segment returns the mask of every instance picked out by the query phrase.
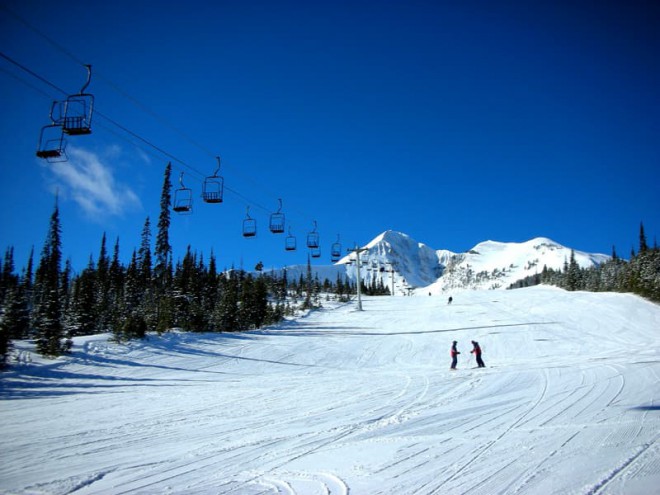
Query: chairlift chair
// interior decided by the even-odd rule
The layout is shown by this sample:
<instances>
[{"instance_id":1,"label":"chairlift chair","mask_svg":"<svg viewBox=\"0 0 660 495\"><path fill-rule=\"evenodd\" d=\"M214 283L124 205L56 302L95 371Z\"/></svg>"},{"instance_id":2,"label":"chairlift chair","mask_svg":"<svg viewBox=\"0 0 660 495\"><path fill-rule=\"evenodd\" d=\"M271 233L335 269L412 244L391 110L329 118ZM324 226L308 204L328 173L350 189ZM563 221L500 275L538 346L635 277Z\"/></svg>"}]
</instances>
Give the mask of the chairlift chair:
<instances>
[{"instance_id":1,"label":"chairlift chair","mask_svg":"<svg viewBox=\"0 0 660 495\"><path fill-rule=\"evenodd\" d=\"M56 123L52 123L43 127L41 129L36 156L46 160L50 163L67 161L66 148L67 143L64 137L62 126Z\"/></svg>"},{"instance_id":2,"label":"chairlift chair","mask_svg":"<svg viewBox=\"0 0 660 495\"><path fill-rule=\"evenodd\" d=\"M310 232L308 233L307 238L307 247L310 249L318 249L319 247L319 235L316 231L317 225L316 221L314 221L314 229Z\"/></svg>"},{"instance_id":3,"label":"chairlift chair","mask_svg":"<svg viewBox=\"0 0 660 495\"><path fill-rule=\"evenodd\" d=\"M278 234L284 232L285 224L285 215L281 212L282 206L282 201L283 200L279 199L279 207L277 212L271 214L270 217L269 228L272 233Z\"/></svg>"},{"instance_id":4,"label":"chairlift chair","mask_svg":"<svg viewBox=\"0 0 660 495\"><path fill-rule=\"evenodd\" d=\"M214 204L223 202L224 178L217 175L220 168L220 157L216 157L218 164L213 176L206 177L202 187L202 198L204 202Z\"/></svg>"},{"instance_id":5,"label":"chairlift chair","mask_svg":"<svg viewBox=\"0 0 660 495\"><path fill-rule=\"evenodd\" d=\"M87 79L85 83L78 94L68 96L62 103L62 128L64 133L70 135L85 135L91 133L91 124L93 112L94 98L93 94L84 93L91 80L91 65L85 65L87 72Z\"/></svg>"},{"instance_id":6,"label":"chairlift chair","mask_svg":"<svg viewBox=\"0 0 660 495\"><path fill-rule=\"evenodd\" d=\"M291 234L291 230L289 227L289 232L285 240L285 250L288 251L295 251L297 247L296 237Z\"/></svg>"},{"instance_id":7,"label":"chairlift chair","mask_svg":"<svg viewBox=\"0 0 660 495\"><path fill-rule=\"evenodd\" d=\"M341 258L341 244L339 241L339 234L337 237L337 241L331 245L331 260L333 263L339 261Z\"/></svg>"},{"instance_id":8,"label":"chairlift chair","mask_svg":"<svg viewBox=\"0 0 660 495\"><path fill-rule=\"evenodd\" d=\"M316 247L311 249L311 257L314 258L320 258L321 256L321 252L320 247Z\"/></svg>"},{"instance_id":9,"label":"chairlift chair","mask_svg":"<svg viewBox=\"0 0 660 495\"><path fill-rule=\"evenodd\" d=\"M184 186L183 180L184 172L181 172L179 180L181 187L175 191L173 202L173 210L180 214L192 214L192 190Z\"/></svg>"},{"instance_id":10,"label":"chairlift chair","mask_svg":"<svg viewBox=\"0 0 660 495\"><path fill-rule=\"evenodd\" d=\"M243 221L243 237L252 237L256 236L257 228L256 224L256 220L250 217L249 212L249 205L247 208L246 218Z\"/></svg>"}]
</instances>

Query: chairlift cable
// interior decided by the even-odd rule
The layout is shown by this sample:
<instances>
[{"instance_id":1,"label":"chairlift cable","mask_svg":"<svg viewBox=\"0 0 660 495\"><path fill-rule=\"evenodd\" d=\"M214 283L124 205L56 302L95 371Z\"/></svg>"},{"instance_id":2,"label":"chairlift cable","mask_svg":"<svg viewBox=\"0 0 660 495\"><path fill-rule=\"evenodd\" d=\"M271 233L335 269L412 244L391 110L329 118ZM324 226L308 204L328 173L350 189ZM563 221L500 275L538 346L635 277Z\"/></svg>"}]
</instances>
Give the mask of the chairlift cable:
<instances>
[{"instance_id":1,"label":"chairlift cable","mask_svg":"<svg viewBox=\"0 0 660 495\"><path fill-rule=\"evenodd\" d=\"M215 157L217 153L214 153L167 120L167 119L151 109L146 105L108 78L96 70L95 77L103 80L113 89L122 96L131 102L137 108L180 135L193 145L211 157ZM46 41L58 50L75 62L83 66L87 65L72 52L29 22L18 14L4 5L0 5L13 17L31 31ZM149 142L146 142L141 136L134 136L139 139L171 159L175 161L198 174L200 178L206 176L201 172ZM235 170L230 163L229 168L247 181L265 190L274 196L279 196L266 186L251 176L244 174L239 170ZM289 211L292 210L303 217L308 215L294 208L289 207ZM250 201L264 211L268 213L268 209L255 203ZM68 92L54 86L59 91L66 95ZM124 128L122 129L133 135L136 134ZM227 190L231 191L230 187L226 187ZM99 111L97 115L103 116ZM247 199L239 195L243 200ZM48 85L50 83L44 80Z\"/></svg>"},{"instance_id":2,"label":"chairlift cable","mask_svg":"<svg viewBox=\"0 0 660 495\"><path fill-rule=\"evenodd\" d=\"M167 157L192 171L200 177L204 177L204 174L176 156L172 154L135 132L129 129L115 120L96 109L95 113L99 116L136 139L151 147L163 155ZM54 89L67 96L69 93L39 74L0 51L0 56L17 67ZM26 83L33 89L48 97L51 96L41 90Z\"/></svg>"},{"instance_id":3,"label":"chairlift cable","mask_svg":"<svg viewBox=\"0 0 660 495\"><path fill-rule=\"evenodd\" d=\"M53 39L35 27L22 17L15 12L10 9L6 5L0 4L0 7L6 11L19 22L36 34L44 39L77 63L84 66L86 64L75 56L75 55Z\"/></svg>"},{"instance_id":4,"label":"chairlift cable","mask_svg":"<svg viewBox=\"0 0 660 495\"><path fill-rule=\"evenodd\" d=\"M46 84L65 95L70 94L64 90L48 80L12 58L0 51L0 56L14 65Z\"/></svg>"},{"instance_id":5,"label":"chairlift cable","mask_svg":"<svg viewBox=\"0 0 660 495\"><path fill-rule=\"evenodd\" d=\"M119 94L128 100L137 108L180 135L193 145L211 157L215 157L216 154L170 122L165 118L150 108L110 79L97 71L94 76L101 79ZM72 52L31 24L26 20L5 6L0 5L12 15L17 20L31 31L41 37L75 62L83 66L87 65L72 53ZM255 185L262 187L264 185L256 181L251 177L237 171L239 175ZM191 167L166 153L165 155L175 160L189 168ZM202 177L205 176L201 172L194 170ZM59 88L56 88L64 94L69 94Z\"/></svg>"},{"instance_id":6,"label":"chairlift cable","mask_svg":"<svg viewBox=\"0 0 660 495\"><path fill-rule=\"evenodd\" d=\"M0 67L0 71L20 82L31 89L52 101L53 99L52 95L34 85L25 79L11 72L5 68Z\"/></svg>"},{"instance_id":7,"label":"chairlift cable","mask_svg":"<svg viewBox=\"0 0 660 495\"><path fill-rule=\"evenodd\" d=\"M95 72L95 77L103 80L114 90L133 104L139 109L143 111L161 123L178 133L196 147L214 157L214 154L202 145L189 136L183 131L172 124L166 119L151 109L101 73ZM12 15L18 21L34 33L41 37L75 62L83 66L87 65L69 50L39 29L34 26L22 17L3 5L0 5Z\"/></svg>"},{"instance_id":8,"label":"chairlift cable","mask_svg":"<svg viewBox=\"0 0 660 495\"><path fill-rule=\"evenodd\" d=\"M191 171L198 176L198 180L203 180L205 174L164 149L96 109L95 114L134 138ZM197 147L211 156L216 156L203 146L172 125L164 119L124 91L105 77L101 77L123 96L130 100L144 111L148 113L180 134ZM12 64L64 95L70 94L52 82L4 53L0 51L0 56ZM88 67L88 64L84 64L71 53L53 40L10 11L10 13L24 24L84 67ZM225 186L225 189L249 205L252 205L267 213L271 213L268 208L242 194L230 187ZM7 73L43 95L50 97L50 95L3 69Z\"/></svg>"}]
</instances>

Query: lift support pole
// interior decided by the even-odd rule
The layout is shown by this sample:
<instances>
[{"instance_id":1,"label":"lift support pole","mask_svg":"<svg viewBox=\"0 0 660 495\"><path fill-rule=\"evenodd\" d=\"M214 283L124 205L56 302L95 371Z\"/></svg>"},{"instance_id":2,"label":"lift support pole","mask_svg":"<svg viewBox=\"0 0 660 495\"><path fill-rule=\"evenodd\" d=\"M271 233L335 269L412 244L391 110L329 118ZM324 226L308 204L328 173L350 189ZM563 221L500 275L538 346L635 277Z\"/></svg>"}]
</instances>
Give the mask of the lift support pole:
<instances>
[{"instance_id":1,"label":"lift support pole","mask_svg":"<svg viewBox=\"0 0 660 495\"><path fill-rule=\"evenodd\" d=\"M360 253L369 250L366 248L358 248L357 246L353 249L348 249L348 252L352 252L356 253L357 278L357 311L363 311L362 305L361 298L361 288L360 267L361 263L360 262Z\"/></svg>"},{"instance_id":2,"label":"lift support pole","mask_svg":"<svg viewBox=\"0 0 660 495\"><path fill-rule=\"evenodd\" d=\"M396 262L388 262L389 266L390 264L390 269L385 269L384 272L392 274L391 275L391 281L392 287L391 292L391 296L395 296L395 282L394 273L395 275L394 264Z\"/></svg>"}]
</instances>

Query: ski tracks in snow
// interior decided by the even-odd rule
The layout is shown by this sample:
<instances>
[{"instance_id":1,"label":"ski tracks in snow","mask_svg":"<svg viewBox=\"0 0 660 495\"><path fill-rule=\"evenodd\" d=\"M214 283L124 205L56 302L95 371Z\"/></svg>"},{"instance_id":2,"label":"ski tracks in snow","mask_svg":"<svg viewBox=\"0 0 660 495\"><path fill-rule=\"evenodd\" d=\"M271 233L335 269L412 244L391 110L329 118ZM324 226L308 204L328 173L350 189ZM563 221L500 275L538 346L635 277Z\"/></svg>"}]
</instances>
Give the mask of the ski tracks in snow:
<instances>
[{"instance_id":1,"label":"ski tracks in snow","mask_svg":"<svg viewBox=\"0 0 660 495\"><path fill-rule=\"evenodd\" d=\"M611 309L624 295L583 310L578 302L596 297L548 290L518 292L482 293L460 295L467 304L448 306L436 298L367 298L365 313L354 313L346 307L311 314L295 327L232 335L196 335L172 333L124 346L107 343L97 336L79 345L71 358L29 375L32 365L21 368L20 375L7 377L0 430L11 447L0 466L3 493L112 494L143 493L265 495L367 494L404 495L495 493L511 495L536 493L641 494L660 484L660 460L658 404L659 361L651 343L657 317L647 318L646 327L628 333L625 313L631 301ZM481 341L487 369L466 369L470 337ZM458 372L449 372L448 348L453 339L459 340L462 353ZM626 338L632 343L628 355L615 352ZM604 329L617 334L612 342L600 337ZM643 303L636 304L636 314L647 309Z\"/></svg>"},{"instance_id":2,"label":"ski tracks in snow","mask_svg":"<svg viewBox=\"0 0 660 495\"><path fill-rule=\"evenodd\" d=\"M345 482L337 476L331 473L301 472L283 472L281 473L272 473L267 476L261 477L255 484L264 486L264 488L271 489L267 492L284 495L349 495L349 489Z\"/></svg>"}]
</instances>

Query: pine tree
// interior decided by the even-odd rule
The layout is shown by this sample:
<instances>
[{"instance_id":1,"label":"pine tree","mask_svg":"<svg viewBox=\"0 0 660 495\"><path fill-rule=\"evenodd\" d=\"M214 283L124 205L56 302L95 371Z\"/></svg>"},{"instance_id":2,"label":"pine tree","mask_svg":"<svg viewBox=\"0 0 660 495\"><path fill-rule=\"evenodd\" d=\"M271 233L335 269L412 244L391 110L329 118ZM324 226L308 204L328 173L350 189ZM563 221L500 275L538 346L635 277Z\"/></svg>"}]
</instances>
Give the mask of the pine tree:
<instances>
[{"instance_id":1,"label":"pine tree","mask_svg":"<svg viewBox=\"0 0 660 495\"><path fill-rule=\"evenodd\" d=\"M160 333L169 330L174 324L175 303L171 289L172 277L172 250L169 240L169 231L171 214L170 210L171 204L171 163L168 163L165 169L160 201L160 209L155 250L156 261L154 271L154 295L157 304L156 329Z\"/></svg>"},{"instance_id":2,"label":"pine tree","mask_svg":"<svg viewBox=\"0 0 660 495\"><path fill-rule=\"evenodd\" d=\"M157 282L157 286L161 291L169 282L168 272L170 272L171 256L172 249L169 240L170 215L171 197L171 163L168 163L165 170L160 201L160 213L157 228L157 234L155 250L156 261L155 268L155 277Z\"/></svg>"},{"instance_id":3,"label":"pine tree","mask_svg":"<svg viewBox=\"0 0 660 495\"><path fill-rule=\"evenodd\" d=\"M312 300L313 293L312 280L311 259L309 253L308 255L307 264L306 277L304 282L305 292L306 293L304 302L302 308L305 309L310 309L313 307Z\"/></svg>"},{"instance_id":4,"label":"pine tree","mask_svg":"<svg viewBox=\"0 0 660 495\"><path fill-rule=\"evenodd\" d=\"M648 246L643 224L644 223L640 223L639 242L639 253L642 254L648 251Z\"/></svg>"},{"instance_id":5,"label":"pine tree","mask_svg":"<svg viewBox=\"0 0 660 495\"><path fill-rule=\"evenodd\" d=\"M147 217L144 224L141 235L141 242L137 257L139 275L142 288L146 291L151 287L152 277L151 237L151 229L150 218Z\"/></svg>"},{"instance_id":6,"label":"pine tree","mask_svg":"<svg viewBox=\"0 0 660 495\"><path fill-rule=\"evenodd\" d=\"M27 264L23 274L21 283L25 296L28 306L28 312L32 311L33 301L33 278L34 256L34 247L32 247L29 254Z\"/></svg>"},{"instance_id":7,"label":"pine tree","mask_svg":"<svg viewBox=\"0 0 660 495\"><path fill-rule=\"evenodd\" d=\"M570 258L568 266L567 277L567 286L566 288L570 291L580 290L581 277L580 268L575 258L575 254L574 250L571 250Z\"/></svg>"},{"instance_id":8,"label":"pine tree","mask_svg":"<svg viewBox=\"0 0 660 495\"><path fill-rule=\"evenodd\" d=\"M283 270L283 272L280 284L280 288L278 296L279 296L279 300L284 301L287 299L288 291L288 278L286 266Z\"/></svg>"},{"instance_id":9,"label":"pine tree","mask_svg":"<svg viewBox=\"0 0 660 495\"><path fill-rule=\"evenodd\" d=\"M139 310L140 303L143 292L143 284L141 283L141 279L138 260L136 251L134 250L132 254L131 260L127 268L124 283L123 294L124 292L123 302L123 306L122 316L125 317Z\"/></svg>"},{"instance_id":10,"label":"pine tree","mask_svg":"<svg viewBox=\"0 0 660 495\"><path fill-rule=\"evenodd\" d=\"M237 330L244 330L251 329L253 324L254 318L253 295L253 277L241 270L239 277L239 296L238 319L238 326Z\"/></svg>"},{"instance_id":11,"label":"pine tree","mask_svg":"<svg viewBox=\"0 0 660 495\"><path fill-rule=\"evenodd\" d=\"M221 332L231 332L239 330L239 321L238 317L239 307L239 280L234 269L226 273L226 277L221 279L220 290L220 298L213 315L214 327Z\"/></svg>"},{"instance_id":12,"label":"pine tree","mask_svg":"<svg viewBox=\"0 0 660 495\"><path fill-rule=\"evenodd\" d=\"M14 273L13 247L9 247L6 251L1 273L0 276L0 286L2 290L0 297L0 369L5 368L9 352L11 349L11 339L22 338L23 334L27 332L27 326L29 322L27 319L27 303L25 299L19 279Z\"/></svg>"},{"instance_id":13,"label":"pine tree","mask_svg":"<svg viewBox=\"0 0 660 495\"><path fill-rule=\"evenodd\" d=\"M18 278L14 273L14 247L8 247L5 252L4 260L2 264L2 269L0 272L0 306L2 306L7 292L17 287L18 285Z\"/></svg>"},{"instance_id":14,"label":"pine tree","mask_svg":"<svg viewBox=\"0 0 660 495\"><path fill-rule=\"evenodd\" d=\"M74 280L72 292L72 302L67 312L66 325L67 333L72 336L83 335L92 335L99 332L97 324L99 316L97 313L97 279L98 273L95 268L93 259L90 257L87 268Z\"/></svg>"},{"instance_id":15,"label":"pine tree","mask_svg":"<svg viewBox=\"0 0 660 495\"><path fill-rule=\"evenodd\" d=\"M335 288L336 286L335 292L340 298L344 295L345 291L344 284L341 276L338 272L337 275L335 284Z\"/></svg>"},{"instance_id":16,"label":"pine tree","mask_svg":"<svg viewBox=\"0 0 660 495\"><path fill-rule=\"evenodd\" d=\"M200 304L200 310L203 314L203 328L200 330L214 332L218 330L215 324L214 313L218 297L219 279L216 260L212 250L206 270L203 266L199 268L202 278L199 282L199 290L201 299Z\"/></svg>"},{"instance_id":17,"label":"pine tree","mask_svg":"<svg viewBox=\"0 0 660 495\"><path fill-rule=\"evenodd\" d=\"M251 296L252 314L252 319L251 321L253 328L261 328L262 326L270 321L270 310L268 298L268 290L264 277L257 277L254 284Z\"/></svg>"},{"instance_id":18,"label":"pine tree","mask_svg":"<svg viewBox=\"0 0 660 495\"><path fill-rule=\"evenodd\" d=\"M95 272L95 304L94 313L96 317L96 325L97 331L101 333L107 331L110 325L112 312L111 308L110 293L111 283L109 271L110 271L110 259L107 252L106 245L106 235L104 231L102 238L100 250Z\"/></svg>"},{"instance_id":19,"label":"pine tree","mask_svg":"<svg viewBox=\"0 0 660 495\"><path fill-rule=\"evenodd\" d=\"M195 303L198 303L200 298L196 286L195 281L200 275L197 271L195 256L191 251L191 247L188 245L186 253L182 262L177 264L172 284L172 290L174 325L189 330L194 330L197 325L193 321L192 314L194 310Z\"/></svg>"},{"instance_id":20,"label":"pine tree","mask_svg":"<svg viewBox=\"0 0 660 495\"><path fill-rule=\"evenodd\" d=\"M56 201L55 207L51 216L49 230L36 274L35 287L34 327L36 334L37 351L44 356L56 357L66 350L62 343L63 335L62 315L60 303L61 253L61 229L59 217L59 208Z\"/></svg>"},{"instance_id":21,"label":"pine tree","mask_svg":"<svg viewBox=\"0 0 660 495\"><path fill-rule=\"evenodd\" d=\"M109 257L107 253L106 242L106 233L104 232L102 236L101 244L98 261L97 260L96 268L99 278L103 279L107 279L110 263Z\"/></svg>"},{"instance_id":22,"label":"pine tree","mask_svg":"<svg viewBox=\"0 0 660 495\"><path fill-rule=\"evenodd\" d=\"M0 369L4 369L6 367L9 353L12 347L11 342L9 338L9 332L4 320L4 316L0 314Z\"/></svg>"},{"instance_id":23,"label":"pine tree","mask_svg":"<svg viewBox=\"0 0 660 495\"><path fill-rule=\"evenodd\" d=\"M26 289L25 285L21 283L10 296L5 306L7 315L10 320L9 329L9 337L12 339L24 339L29 336L30 324L29 293Z\"/></svg>"},{"instance_id":24,"label":"pine tree","mask_svg":"<svg viewBox=\"0 0 660 495\"><path fill-rule=\"evenodd\" d=\"M147 327L146 319L144 315L142 302L143 291L137 254L135 249L132 254L131 261L123 274L123 269L120 277L117 273L117 283L121 277L122 283L122 287L118 291L118 301L116 310L116 315L112 326L113 336L116 341L120 341L136 338L142 338L146 335ZM118 241L114 252L118 253ZM115 259L119 256L115 255Z\"/></svg>"},{"instance_id":25,"label":"pine tree","mask_svg":"<svg viewBox=\"0 0 660 495\"><path fill-rule=\"evenodd\" d=\"M0 370L6 368L9 353L12 347L10 337L12 325L10 312L11 304L6 304L0 312Z\"/></svg>"},{"instance_id":26,"label":"pine tree","mask_svg":"<svg viewBox=\"0 0 660 495\"><path fill-rule=\"evenodd\" d=\"M108 301L110 314L108 316L108 324L111 329L116 327L118 321L121 317L121 307L123 302L124 290L125 269L120 262L119 257L119 238L117 238L114 248L113 256L109 268L109 290Z\"/></svg>"},{"instance_id":27,"label":"pine tree","mask_svg":"<svg viewBox=\"0 0 660 495\"><path fill-rule=\"evenodd\" d=\"M69 305L70 299L71 277L72 279L73 270L70 258L67 258L64 269L61 273L60 286L61 308L64 313Z\"/></svg>"}]
</instances>

